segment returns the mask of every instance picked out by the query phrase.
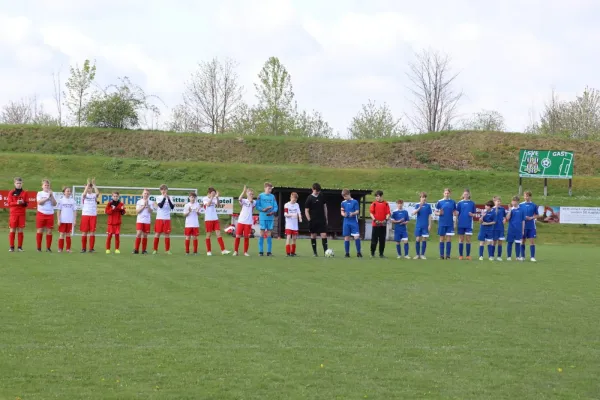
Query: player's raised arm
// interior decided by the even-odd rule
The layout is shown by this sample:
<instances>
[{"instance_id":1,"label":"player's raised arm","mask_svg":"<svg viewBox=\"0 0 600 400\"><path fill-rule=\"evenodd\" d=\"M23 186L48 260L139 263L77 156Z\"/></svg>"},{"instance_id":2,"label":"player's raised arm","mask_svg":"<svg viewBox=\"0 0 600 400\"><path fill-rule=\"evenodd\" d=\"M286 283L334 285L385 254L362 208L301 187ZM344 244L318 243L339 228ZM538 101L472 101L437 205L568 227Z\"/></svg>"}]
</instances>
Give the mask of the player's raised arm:
<instances>
[{"instance_id":1,"label":"player's raised arm","mask_svg":"<svg viewBox=\"0 0 600 400\"><path fill-rule=\"evenodd\" d=\"M57 205L57 201L54 196L54 192L50 192L50 195L49 200L50 200L52 205L55 206Z\"/></svg>"}]
</instances>

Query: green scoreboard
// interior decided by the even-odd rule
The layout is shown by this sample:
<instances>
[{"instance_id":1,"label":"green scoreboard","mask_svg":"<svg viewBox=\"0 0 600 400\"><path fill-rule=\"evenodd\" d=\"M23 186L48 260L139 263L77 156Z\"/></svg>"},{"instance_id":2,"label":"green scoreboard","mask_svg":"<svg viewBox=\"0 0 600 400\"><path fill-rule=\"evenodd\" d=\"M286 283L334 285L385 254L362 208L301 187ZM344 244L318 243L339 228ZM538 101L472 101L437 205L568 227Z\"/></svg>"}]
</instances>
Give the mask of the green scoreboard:
<instances>
[{"instance_id":1,"label":"green scoreboard","mask_svg":"<svg viewBox=\"0 0 600 400\"><path fill-rule=\"evenodd\" d=\"M519 177L536 178L571 179L573 178L574 155L573 151L551 150L525 150L521 149L519 157Z\"/></svg>"}]
</instances>

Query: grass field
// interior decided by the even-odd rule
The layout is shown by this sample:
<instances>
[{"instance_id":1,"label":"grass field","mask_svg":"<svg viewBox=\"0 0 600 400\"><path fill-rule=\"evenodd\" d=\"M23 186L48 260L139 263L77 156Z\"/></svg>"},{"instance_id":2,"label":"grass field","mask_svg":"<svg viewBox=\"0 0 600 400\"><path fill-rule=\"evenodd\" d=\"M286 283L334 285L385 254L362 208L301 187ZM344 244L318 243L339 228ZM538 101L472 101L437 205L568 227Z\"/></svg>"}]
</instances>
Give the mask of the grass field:
<instances>
[{"instance_id":1,"label":"grass field","mask_svg":"<svg viewBox=\"0 0 600 400\"><path fill-rule=\"evenodd\" d=\"M355 399L596 399L600 397L600 291L598 287L597 248L590 246L539 246L537 263L435 261L436 245L428 247L428 261L341 259L342 241L332 242L338 257L331 259L309 257L309 241L301 241L298 259L281 258L283 241L275 241L276 258L183 256L183 241L173 240L174 255L131 256L132 239L124 239L122 255L36 253L29 233L25 253L5 254L0 265L1 327L0 354L0 399ZM256 255L256 241L251 241L251 252ZM387 256L392 256L394 248L388 244Z\"/></svg>"}]
</instances>

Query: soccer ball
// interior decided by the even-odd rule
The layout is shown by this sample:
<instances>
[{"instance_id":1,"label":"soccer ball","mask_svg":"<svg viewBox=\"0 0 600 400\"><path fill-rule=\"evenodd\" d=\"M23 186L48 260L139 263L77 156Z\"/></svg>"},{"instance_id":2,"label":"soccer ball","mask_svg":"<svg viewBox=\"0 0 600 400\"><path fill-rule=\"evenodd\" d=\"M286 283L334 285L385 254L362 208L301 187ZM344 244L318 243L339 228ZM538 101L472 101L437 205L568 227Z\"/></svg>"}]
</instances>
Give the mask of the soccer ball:
<instances>
[{"instance_id":1,"label":"soccer ball","mask_svg":"<svg viewBox=\"0 0 600 400\"><path fill-rule=\"evenodd\" d=\"M331 249L327 249L325 253L325 257L331 258L329 257L334 257L334 251Z\"/></svg>"}]
</instances>

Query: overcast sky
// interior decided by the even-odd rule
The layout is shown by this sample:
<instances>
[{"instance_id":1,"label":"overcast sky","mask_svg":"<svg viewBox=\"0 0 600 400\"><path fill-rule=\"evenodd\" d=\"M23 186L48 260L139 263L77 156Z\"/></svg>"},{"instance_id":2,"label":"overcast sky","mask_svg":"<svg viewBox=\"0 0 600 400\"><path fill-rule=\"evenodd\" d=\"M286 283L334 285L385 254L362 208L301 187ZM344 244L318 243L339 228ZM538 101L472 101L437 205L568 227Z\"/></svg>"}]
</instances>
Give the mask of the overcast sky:
<instances>
[{"instance_id":1,"label":"overcast sky","mask_svg":"<svg viewBox=\"0 0 600 400\"><path fill-rule=\"evenodd\" d=\"M245 100L252 104L255 100L253 84L262 65L271 56L277 56L290 72L299 108L320 111L337 132L344 134L351 119L369 99L388 103L397 117L411 112L406 73L414 51L432 47L451 56L454 70L460 74L456 85L465 92L459 111L464 116L482 109L494 109L505 115L508 130L522 131L529 121L531 109L538 114L553 87L562 99L571 99L586 86L600 88L600 57L596 44L600 42L600 0L507 0L494 2L469 0L431 0L422 2L398 0L223 0L217 1L193 0L20 0L4 1L0 10L0 104L37 94L52 114L52 73L60 71L66 80L69 66L89 58L97 61L97 79L103 86L126 74L149 93L159 95L170 109L180 102L183 84L199 62L216 57L231 57L240 63L238 72L245 88ZM162 119L168 119L169 109L164 109Z\"/></svg>"}]
</instances>

